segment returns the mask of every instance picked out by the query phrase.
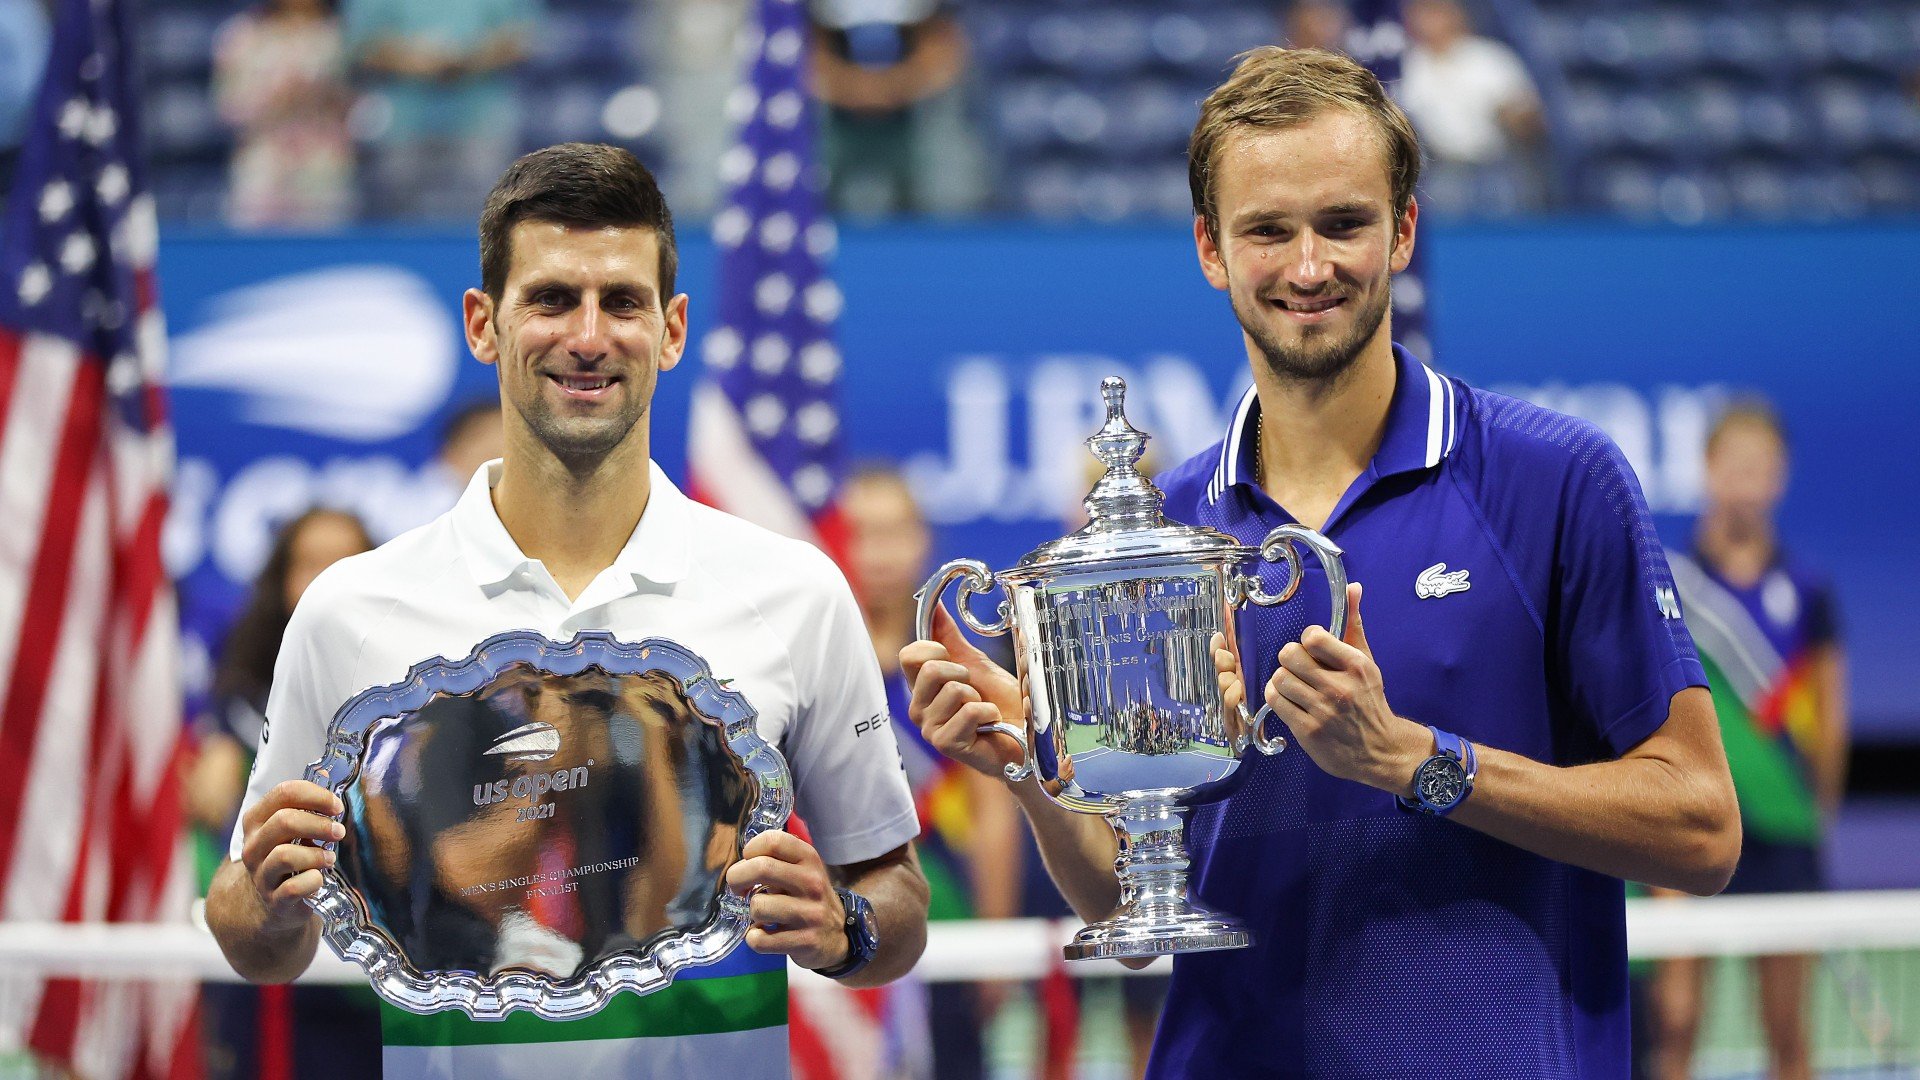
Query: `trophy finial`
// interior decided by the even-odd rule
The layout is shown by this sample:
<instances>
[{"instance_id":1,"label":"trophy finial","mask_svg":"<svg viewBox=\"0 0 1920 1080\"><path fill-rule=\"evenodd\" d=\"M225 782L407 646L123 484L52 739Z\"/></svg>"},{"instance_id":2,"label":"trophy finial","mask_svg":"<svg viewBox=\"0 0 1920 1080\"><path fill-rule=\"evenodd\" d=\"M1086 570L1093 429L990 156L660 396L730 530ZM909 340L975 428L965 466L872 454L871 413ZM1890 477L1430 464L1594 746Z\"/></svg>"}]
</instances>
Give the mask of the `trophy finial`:
<instances>
[{"instance_id":1,"label":"trophy finial","mask_svg":"<svg viewBox=\"0 0 1920 1080\"><path fill-rule=\"evenodd\" d=\"M1108 376L1100 383L1106 414L1104 427L1086 441L1092 451L1107 469L1085 500L1091 530L1153 528L1161 522L1162 493L1137 471L1136 464L1144 454L1149 436L1135 428L1126 417L1124 408L1126 385L1121 377Z\"/></svg>"}]
</instances>

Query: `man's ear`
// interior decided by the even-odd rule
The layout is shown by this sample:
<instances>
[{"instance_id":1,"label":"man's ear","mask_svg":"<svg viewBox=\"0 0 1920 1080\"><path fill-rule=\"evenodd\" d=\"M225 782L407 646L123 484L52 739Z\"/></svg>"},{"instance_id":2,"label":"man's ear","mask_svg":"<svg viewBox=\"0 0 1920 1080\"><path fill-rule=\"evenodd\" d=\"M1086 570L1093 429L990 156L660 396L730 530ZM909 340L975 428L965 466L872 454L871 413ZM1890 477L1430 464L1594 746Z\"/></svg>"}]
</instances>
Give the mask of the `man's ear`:
<instances>
[{"instance_id":1,"label":"man's ear","mask_svg":"<svg viewBox=\"0 0 1920 1080\"><path fill-rule=\"evenodd\" d=\"M1419 215L1419 205L1416 198L1410 197L1405 211L1396 223L1393 245L1389 266L1391 272L1397 273L1406 269L1410 263L1415 244L1417 219Z\"/></svg>"},{"instance_id":2,"label":"man's ear","mask_svg":"<svg viewBox=\"0 0 1920 1080\"><path fill-rule=\"evenodd\" d=\"M1216 237L1203 216L1195 215L1192 223L1197 254L1205 279L1216 289L1224 291L1229 287L1228 276Z\"/></svg>"},{"instance_id":3,"label":"man's ear","mask_svg":"<svg viewBox=\"0 0 1920 1080\"><path fill-rule=\"evenodd\" d=\"M663 371L672 369L679 362L686 348L688 332L688 294L680 293L668 301L664 313L664 336L661 349L659 367Z\"/></svg>"},{"instance_id":4,"label":"man's ear","mask_svg":"<svg viewBox=\"0 0 1920 1080\"><path fill-rule=\"evenodd\" d=\"M483 364L492 365L497 364L498 358L493 322L496 309L492 298L482 290L469 288L463 295L463 322L468 347L473 356Z\"/></svg>"}]
</instances>

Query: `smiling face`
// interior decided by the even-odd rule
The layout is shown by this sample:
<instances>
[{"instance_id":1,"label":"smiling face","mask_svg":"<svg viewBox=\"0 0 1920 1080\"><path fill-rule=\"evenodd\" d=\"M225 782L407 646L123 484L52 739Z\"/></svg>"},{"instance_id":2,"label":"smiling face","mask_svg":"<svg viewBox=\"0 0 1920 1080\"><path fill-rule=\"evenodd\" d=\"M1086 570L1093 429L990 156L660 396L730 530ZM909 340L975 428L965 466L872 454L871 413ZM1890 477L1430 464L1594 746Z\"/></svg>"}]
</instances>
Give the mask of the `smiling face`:
<instances>
[{"instance_id":1,"label":"smiling face","mask_svg":"<svg viewBox=\"0 0 1920 1080\"><path fill-rule=\"evenodd\" d=\"M1252 355L1277 377L1291 382L1337 379L1370 347L1386 348L1392 273L1404 269L1412 254L1417 207L1412 201L1396 221L1385 142L1377 126L1357 111L1328 107L1297 125L1236 130L1222 139L1213 168L1217 234L1196 216L1195 239L1204 274L1215 287L1227 291Z\"/></svg>"},{"instance_id":2,"label":"smiling face","mask_svg":"<svg viewBox=\"0 0 1920 1080\"><path fill-rule=\"evenodd\" d=\"M468 343L477 359L497 366L506 415L508 447L543 451L573 469L594 465L619 448L634 447L643 459L647 448L646 415L659 373L676 365L686 345L686 296L660 296L658 238L652 229L641 227L583 227L536 219L517 222L511 231L506 279L497 303L482 290L469 290L464 300Z\"/></svg>"}]
</instances>

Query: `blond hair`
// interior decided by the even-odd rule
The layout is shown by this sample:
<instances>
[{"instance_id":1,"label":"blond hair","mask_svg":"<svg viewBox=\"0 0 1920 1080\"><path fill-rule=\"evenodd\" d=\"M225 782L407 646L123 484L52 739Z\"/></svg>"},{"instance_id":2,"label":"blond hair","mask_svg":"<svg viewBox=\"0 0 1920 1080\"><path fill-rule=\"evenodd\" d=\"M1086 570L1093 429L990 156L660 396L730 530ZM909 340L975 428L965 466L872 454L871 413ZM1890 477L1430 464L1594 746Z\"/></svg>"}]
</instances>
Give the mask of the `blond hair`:
<instances>
[{"instance_id":1,"label":"blond hair","mask_svg":"<svg viewBox=\"0 0 1920 1080\"><path fill-rule=\"evenodd\" d=\"M1217 157L1227 136L1235 131L1283 129L1305 123L1329 108L1345 109L1372 120L1384 142L1396 224L1406 212L1422 167L1420 148L1411 123L1370 71L1346 56L1317 49L1286 49L1269 45L1242 53L1231 76L1204 99L1189 145L1189 177L1194 213L1205 221L1209 235L1219 235L1215 187Z\"/></svg>"}]
</instances>

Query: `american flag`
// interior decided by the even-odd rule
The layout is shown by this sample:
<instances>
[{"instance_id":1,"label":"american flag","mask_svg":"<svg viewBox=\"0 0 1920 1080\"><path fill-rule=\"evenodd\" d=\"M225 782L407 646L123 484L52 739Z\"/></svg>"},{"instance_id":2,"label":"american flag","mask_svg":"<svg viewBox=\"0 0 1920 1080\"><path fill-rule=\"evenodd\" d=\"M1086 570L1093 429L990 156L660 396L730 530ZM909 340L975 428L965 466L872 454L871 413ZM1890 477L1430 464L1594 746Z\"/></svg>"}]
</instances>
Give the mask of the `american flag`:
<instances>
[{"instance_id":1,"label":"american flag","mask_svg":"<svg viewBox=\"0 0 1920 1080\"><path fill-rule=\"evenodd\" d=\"M700 343L705 376L694 392L689 431L690 492L704 502L787 535L812 541L839 558L844 535L834 500L845 468L839 393L842 359L833 337L843 298L826 271L838 238L825 209L815 147L815 107L804 84L809 31L804 5L796 0L762 0L742 43L746 74L727 104L738 135L720 164L728 195L712 226L719 254L718 319ZM813 978L796 985L790 1000L790 1041L797 1080L864 1080L911 1075L925 1045L923 997L898 984L878 990L854 990ZM918 1030L919 1039L901 1039L902 1030Z\"/></svg>"},{"instance_id":2,"label":"american flag","mask_svg":"<svg viewBox=\"0 0 1920 1080\"><path fill-rule=\"evenodd\" d=\"M156 219L144 182L131 57L134 40L126 0L61 0L46 73L0 238L0 918L21 922L184 921L192 895L191 866L183 851L178 761L183 747L175 602L162 564L160 543L173 450L161 384L165 337L155 289ZM194 987L87 983L0 972L0 1053L24 1049L88 1077L184 1077L198 1074Z\"/></svg>"},{"instance_id":3,"label":"american flag","mask_svg":"<svg viewBox=\"0 0 1920 1080\"><path fill-rule=\"evenodd\" d=\"M836 227L824 213L814 142L814 106L803 82L809 30L803 4L794 0L762 0L744 43L747 75L727 103L739 135L720 163L728 197L712 228L721 256L717 323L700 344L706 375L693 394L688 465L693 492L705 502L784 534L809 539L837 555L841 534L834 502L843 466L839 389L842 359L833 337L843 298L826 270L837 243Z\"/></svg>"}]
</instances>

